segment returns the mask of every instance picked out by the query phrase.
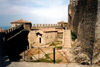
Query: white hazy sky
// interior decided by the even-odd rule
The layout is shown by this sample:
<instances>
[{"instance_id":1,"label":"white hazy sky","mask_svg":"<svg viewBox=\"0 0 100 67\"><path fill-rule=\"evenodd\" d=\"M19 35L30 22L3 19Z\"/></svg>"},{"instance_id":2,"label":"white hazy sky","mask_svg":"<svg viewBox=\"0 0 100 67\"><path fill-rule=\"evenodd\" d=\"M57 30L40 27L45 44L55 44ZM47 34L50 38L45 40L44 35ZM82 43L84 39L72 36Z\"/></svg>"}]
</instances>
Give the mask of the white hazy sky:
<instances>
[{"instance_id":1,"label":"white hazy sky","mask_svg":"<svg viewBox=\"0 0 100 67\"><path fill-rule=\"evenodd\" d=\"M42 23L47 24L53 24L63 20L64 21L66 21L67 23L68 18L67 20L68 14L68 8L69 0L0 0L0 26L9 26L11 21L16 21L14 20L22 19L30 21L34 24L44 24Z\"/></svg>"}]
</instances>

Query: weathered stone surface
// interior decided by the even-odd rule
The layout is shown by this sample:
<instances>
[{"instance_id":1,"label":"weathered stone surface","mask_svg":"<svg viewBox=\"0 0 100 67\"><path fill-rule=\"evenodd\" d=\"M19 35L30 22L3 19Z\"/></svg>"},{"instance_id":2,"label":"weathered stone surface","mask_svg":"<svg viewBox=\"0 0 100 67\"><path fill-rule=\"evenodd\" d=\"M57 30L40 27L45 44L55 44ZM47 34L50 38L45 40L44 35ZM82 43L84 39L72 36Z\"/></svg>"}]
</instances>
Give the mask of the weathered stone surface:
<instances>
[{"instance_id":1,"label":"weathered stone surface","mask_svg":"<svg viewBox=\"0 0 100 67\"><path fill-rule=\"evenodd\" d=\"M95 31L95 39L94 48L93 59L93 63L100 64L100 18L99 20L100 16L100 0L98 0L98 6L97 10L98 8L97 15L97 19Z\"/></svg>"},{"instance_id":2,"label":"weathered stone surface","mask_svg":"<svg viewBox=\"0 0 100 67\"><path fill-rule=\"evenodd\" d=\"M77 42L76 42L74 47L72 48L73 50L73 54L75 55L74 60L79 63L81 63L85 62L89 64L93 62L94 63L100 63L100 30L99 32L100 28L100 19L99 21L100 13L100 0L80 0L76 2L70 3L69 8L69 27L77 36ZM77 6L76 4L77 2Z\"/></svg>"}]
</instances>

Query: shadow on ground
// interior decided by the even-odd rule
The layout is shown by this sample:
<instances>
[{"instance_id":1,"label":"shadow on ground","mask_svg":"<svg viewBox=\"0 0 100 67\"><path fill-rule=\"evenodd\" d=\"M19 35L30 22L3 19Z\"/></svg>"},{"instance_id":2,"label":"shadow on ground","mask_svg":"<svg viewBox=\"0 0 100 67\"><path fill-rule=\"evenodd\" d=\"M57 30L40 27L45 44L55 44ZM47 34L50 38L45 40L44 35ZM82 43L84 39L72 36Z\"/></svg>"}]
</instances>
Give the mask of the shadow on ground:
<instances>
[{"instance_id":1,"label":"shadow on ground","mask_svg":"<svg viewBox=\"0 0 100 67\"><path fill-rule=\"evenodd\" d=\"M10 40L9 40L5 42L0 41L0 67L6 67L10 64L11 64L12 61L15 61L16 62L18 61L23 57L19 55L26 50L27 50L28 44L29 44L28 41L28 37L27 37L29 32L28 31L24 31L22 32L15 37Z\"/></svg>"}]
</instances>

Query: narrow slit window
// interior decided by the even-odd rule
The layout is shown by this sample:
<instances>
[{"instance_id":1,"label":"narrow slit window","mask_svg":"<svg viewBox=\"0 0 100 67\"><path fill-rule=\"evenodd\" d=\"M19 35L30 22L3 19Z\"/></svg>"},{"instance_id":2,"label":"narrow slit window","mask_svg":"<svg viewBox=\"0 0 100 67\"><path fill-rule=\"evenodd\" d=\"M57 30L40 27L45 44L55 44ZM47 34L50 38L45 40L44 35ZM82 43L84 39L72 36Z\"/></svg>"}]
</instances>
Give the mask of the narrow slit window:
<instances>
[{"instance_id":1,"label":"narrow slit window","mask_svg":"<svg viewBox=\"0 0 100 67\"><path fill-rule=\"evenodd\" d=\"M39 38L39 43L41 43L41 38Z\"/></svg>"}]
</instances>

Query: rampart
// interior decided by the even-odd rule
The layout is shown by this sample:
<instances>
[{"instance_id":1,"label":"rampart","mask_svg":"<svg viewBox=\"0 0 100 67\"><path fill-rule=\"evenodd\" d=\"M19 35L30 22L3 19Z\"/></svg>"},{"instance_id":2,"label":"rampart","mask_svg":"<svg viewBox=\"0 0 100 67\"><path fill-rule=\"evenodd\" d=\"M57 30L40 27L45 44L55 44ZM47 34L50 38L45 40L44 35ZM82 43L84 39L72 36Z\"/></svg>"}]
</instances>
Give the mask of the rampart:
<instances>
[{"instance_id":1,"label":"rampart","mask_svg":"<svg viewBox=\"0 0 100 67\"><path fill-rule=\"evenodd\" d=\"M28 37L29 30L26 29L24 25L19 25L19 26L11 28L7 30L5 30L7 31L1 34L0 32L0 38L1 36L0 41L0 49L2 52L2 54L8 56L11 61L15 61L20 59L23 57L18 55L23 52L27 49L29 45L28 44L28 40L27 35Z\"/></svg>"},{"instance_id":2,"label":"rampart","mask_svg":"<svg viewBox=\"0 0 100 67\"><path fill-rule=\"evenodd\" d=\"M33 28L32 26L33 30L35 28L53 28L62 27L66 27L66 26L59 24L33 24Z\"/></svg>"},{"instance_id":3,"label":"rampart","mask_svg":"<svg viewBox=\"0 0 100 67\"><path fill-rule=\"evenodd\" d=\"M5 33L5 37L7 41L8 40L12 38L18 34L20 34L20 31L21 33L24 29L23 25L19 25L19 26L8 29Z\"/></svg>"}]
</instances>

